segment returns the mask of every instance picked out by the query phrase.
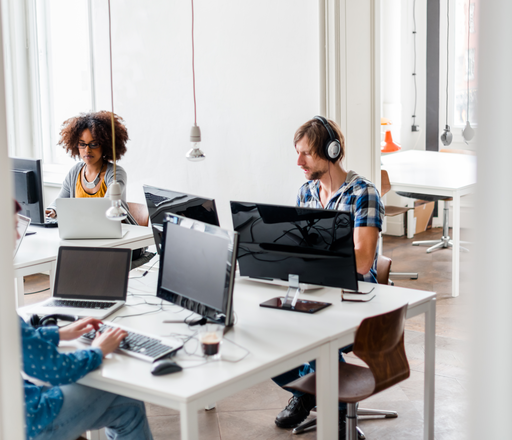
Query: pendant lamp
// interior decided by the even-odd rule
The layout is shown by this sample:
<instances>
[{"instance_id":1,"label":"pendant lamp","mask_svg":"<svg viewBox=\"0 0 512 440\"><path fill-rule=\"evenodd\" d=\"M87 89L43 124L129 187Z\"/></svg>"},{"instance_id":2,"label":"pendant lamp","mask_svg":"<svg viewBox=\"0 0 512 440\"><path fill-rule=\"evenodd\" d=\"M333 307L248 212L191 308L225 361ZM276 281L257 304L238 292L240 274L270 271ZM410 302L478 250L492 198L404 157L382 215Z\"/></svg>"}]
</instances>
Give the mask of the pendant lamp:
<instances>
[{"instance_id":1,"label":"pendant lamp","mask_svg":"<svg viewBox=\"0 0 512 440\"><path fill-rule=\"evenodd\" d=\"M111 24L111 15L110 0L108 0L109 33L110 64L111 101L111 120L113 160L113 166L114 178L109 188L110 200L112 201L112 205L106 212L106 217L111 220L116 221L123 221L127 216L127 211L123 208L121 199L122 193L121 187L116 178L116 161L115 138L114 102L113 87L112 51Z\"/></svg>"}]
</instances>

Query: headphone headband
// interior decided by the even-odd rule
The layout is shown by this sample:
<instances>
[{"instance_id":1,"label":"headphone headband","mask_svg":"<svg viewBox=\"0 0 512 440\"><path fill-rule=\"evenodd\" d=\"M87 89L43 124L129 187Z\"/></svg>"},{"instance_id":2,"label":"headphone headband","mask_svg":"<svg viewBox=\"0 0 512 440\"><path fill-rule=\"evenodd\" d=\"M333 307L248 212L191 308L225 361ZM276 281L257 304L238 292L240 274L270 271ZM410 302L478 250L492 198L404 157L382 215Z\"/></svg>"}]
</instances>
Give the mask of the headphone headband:
<instances>
[{"instance_id":1,"label":"headphone headband","mask_svg":"<svg viewBox=\"0 0 512 440\"><path fill-rule=\"evenodd\" d=\"M341 154L341 146L340 142L336 137L328 121L323 117L318 115L313 118L320 121L328 133L329 137L328 141L324 144L323 149L326 158L332 162L336 162Z\"/></svg>"}]
</instances>

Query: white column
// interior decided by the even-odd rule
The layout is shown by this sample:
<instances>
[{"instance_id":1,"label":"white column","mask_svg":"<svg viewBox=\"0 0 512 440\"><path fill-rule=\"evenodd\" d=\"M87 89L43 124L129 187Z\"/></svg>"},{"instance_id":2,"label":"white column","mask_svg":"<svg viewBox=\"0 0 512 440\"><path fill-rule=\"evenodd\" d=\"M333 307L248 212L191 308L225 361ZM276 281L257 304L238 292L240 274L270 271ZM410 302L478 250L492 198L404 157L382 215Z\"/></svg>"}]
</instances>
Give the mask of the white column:
<instances>
[{"instance_id":1,"label":"white column","mask_svg":"<svg viewBox=\"0 0 512 440\"><path fill-rule=\"evenodd\" d=\"M503 49L506 42L512 41L512 28L509 23L512 12L512 2L505 0L485 0L477 3L480 13L478 25L480 38L478 53L479 132L477 149L478 155L476 218L476 239L474 275L473 315L471 321L471 355L469 364L472 368L470 378L470 412L468 418L469 438L476 439L506 438L510 436L510 425L509 418L512 411L511 391L512 387L512 321L511 317L512 301L510 278L512 255L510 248L512 241L512 230L508 221L512 215L512 206L505 195L510 191L511 179L512 150L510 139L512 83L509 78L512 67L512 51Z\"/></svg>"},{"instance_id":2,"label":"white column","mask_svg":"<svg viewBox=\"0 0 512 440\"><path fill-rule=\"evenodd\" d=\"M2 285L0 296L0 440L20 439L25 438L22 393L22 383L20 373L20 336L18 318L15 307L14 282L13 260L12 255L14 241L13 204L11 175L8 156L7 123L4 68L3 23L2 17L3 9L0 7L0 188L0 205L4 207L5 215L0 216L0 243L2 247L0 254L0 278Z\"/></svg>"},{"instance_id":3,"label":"white column","mask_svg":"<svg viewBox=\"0 0 512 440\"><path fill-rule=\"evenodd\" d=\"M345 165L371 180L380 188L380 0L321 0L320 5L320 41L325 40L325 54L320 55L320 91L326 95L320 98L320 107L326 117L336 121L340 126L346 138L347 146Z\"/></svg>"}]
</instances>

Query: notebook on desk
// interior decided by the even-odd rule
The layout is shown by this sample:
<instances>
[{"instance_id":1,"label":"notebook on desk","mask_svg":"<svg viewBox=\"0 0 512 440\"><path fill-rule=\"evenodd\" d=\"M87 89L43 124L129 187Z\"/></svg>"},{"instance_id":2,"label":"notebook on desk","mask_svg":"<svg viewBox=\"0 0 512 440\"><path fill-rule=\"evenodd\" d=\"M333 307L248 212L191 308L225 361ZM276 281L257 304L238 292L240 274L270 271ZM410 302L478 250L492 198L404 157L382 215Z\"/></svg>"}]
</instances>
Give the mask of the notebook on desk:
<instances>
[{"instance_id":1,"label":"notebook on desk","mask_svg":"<svg viewBox=\"0 0 512 440\"><path fill-rule=\"evenodd\" d=\"M118 248L77 247L60 246L58 255L53 296L31 308L28 312L40 315L59 314L65 314L103 319L124 305L127 296L128 278L131 261L131 250Z\"/></svg>"},{"instance_id":2,"label":"notebook on desk","mask_svg":"<svg viewBox=\"0 0 512 440\"><path fill-rule=\"evenodd\" d=\"M58 220L59 235L61 239L98 239L121 238L124 236L121 222L109 220L106 216L106 212L111 206L111 200L104 198L62 198L56 200L56 205Z\"/></svg>"}]
</instances>

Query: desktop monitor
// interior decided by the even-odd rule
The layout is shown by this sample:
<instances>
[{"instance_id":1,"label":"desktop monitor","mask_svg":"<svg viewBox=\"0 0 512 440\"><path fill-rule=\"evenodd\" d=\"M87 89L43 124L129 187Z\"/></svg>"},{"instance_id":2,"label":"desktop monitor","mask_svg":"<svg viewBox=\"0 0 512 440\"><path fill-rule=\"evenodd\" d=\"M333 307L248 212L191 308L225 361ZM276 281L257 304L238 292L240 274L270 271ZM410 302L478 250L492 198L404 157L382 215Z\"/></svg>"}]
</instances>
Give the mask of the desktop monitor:
<instances>
[{"instance_id":1,"label":"desktop monitor","mask_svg":"<svg viewBox=\"0 0 512 440\"><path fill-rule=\"evenodd\" d=\"M206 223L172 214L166 214L163 224L163 232L157 293L157 297L181 306L211 320L224 324L228 327L233 326L233 307L232 300L238 243L238 234Z\"/></svg>"},{"instance_id":2,"label":"desktop monitor","mask_svg":"<svg viewBox=\"0 0 512 440\"><path fill-rule=\"evenodd\" d=\"M214 198L212 199L206 198L179 192L168 190L146 185L143 185L144 191L150 219L153 231L157 252L160 253L163 230L163 223L167 213L171 213L191 219L192 219L216 226L220 226Z\"/></svg>"},{"instance_id":3,"label":"desktop monitor","mask_svg":"<svg viewBox=\"0 0 512 440\"><path fill-rule=\"evenodd\" d=\"M32 224L40 225L45 223L43 200L41 161L40 159L11 158L11 167L15 191L14 196L20 204L22 208L21 214L30 218Z\"/></svg>"},{"instance_id":4,"label":"desktop monitor","mask_svg":"<svg viewBox=\"0 0 512 440\"><path fill-rule=\"evenodd\" d=\"M255 278L288 280L291 274L299 276L300 283L304 283L357 290L358 285L353 237L353 228L350 213L336 210L316 209L297 207L250 203L231 201L231 207L234 230L240 234L238 260L240 275Z\"/></svg>"}]
</instances>

